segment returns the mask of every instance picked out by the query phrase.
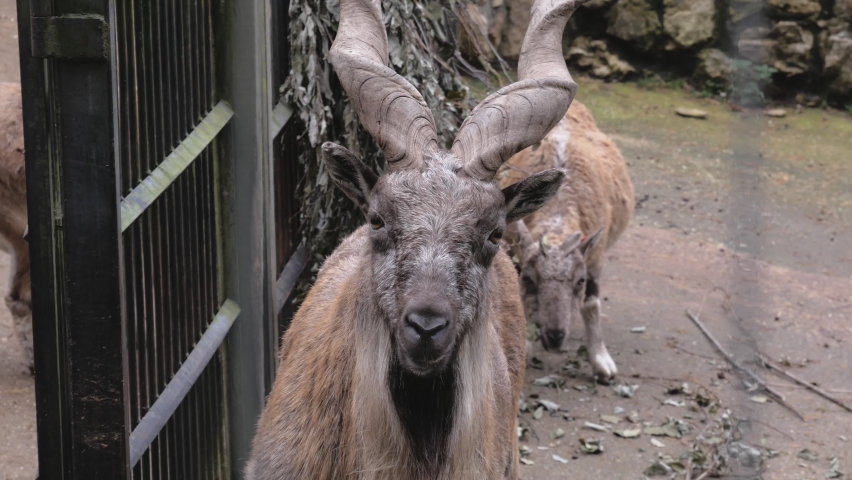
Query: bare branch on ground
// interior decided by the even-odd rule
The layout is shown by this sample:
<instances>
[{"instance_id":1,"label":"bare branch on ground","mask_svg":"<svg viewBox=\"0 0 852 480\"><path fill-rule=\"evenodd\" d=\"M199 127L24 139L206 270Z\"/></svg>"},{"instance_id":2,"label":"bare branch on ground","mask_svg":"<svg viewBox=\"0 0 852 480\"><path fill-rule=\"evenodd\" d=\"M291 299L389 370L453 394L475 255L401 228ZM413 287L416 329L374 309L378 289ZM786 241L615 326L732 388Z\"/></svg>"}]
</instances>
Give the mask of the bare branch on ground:
<instances>
[{"instance_id":1,"label":"bare branch on ground","mask_svg":"<svg viewBox=\"0 0 852 480\"><path fill-rule=\"evenodd\" d=\"M803 421L805 420L801 413L800 413L786 402L784 396L779 392L768 385L752 371L748 369L740 363L729 353L722 346L696 316L690 312L686 311L687 316L699 329L704 335L714 346L717 350L734 368L750 378L759 385L778 403L792 412Z\"/></svg>"},{"instance_id":2,"label":"bare branch on ground","mask_svg":"<svg viewBox=\"0 0 852 480\"><path fill-rule=\"evenodd\" d=\"M792 374L770 361L763 354L758 354L759 359L765 367L770 369L776 372L782 376L800 385L852 413L852 407L851 407L828 393L824 390L811 384Z\"/></svg>"}]
</instances>

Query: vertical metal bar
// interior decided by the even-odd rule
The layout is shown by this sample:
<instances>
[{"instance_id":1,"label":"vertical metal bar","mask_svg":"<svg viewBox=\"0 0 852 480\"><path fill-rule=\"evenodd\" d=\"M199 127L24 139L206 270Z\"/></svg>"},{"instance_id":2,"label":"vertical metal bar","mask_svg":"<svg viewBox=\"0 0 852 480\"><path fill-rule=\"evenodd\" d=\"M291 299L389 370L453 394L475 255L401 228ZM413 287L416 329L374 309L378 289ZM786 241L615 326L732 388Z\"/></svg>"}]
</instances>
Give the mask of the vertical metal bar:
<instances>
[{"instance_id":1,"label":"vertical metal bar","mask_svg":"<svg viewBox=\"0 0 852 480\"><path fill-rule=\"evenodd\" d=\"M168 292L164 298L163 315L168 321L163 333L168 338L165 355L168 359L169 371L169 381L177 368L180 360L175 351L175 330L174 325L177 321L174 311L175 300L178 296L174 286L175 264L173 254L173 246L171 239L173 226L169 201L172 197L168 191L161 200L161 206L163 213L163 254L166 261L163 272L164 286L164 291ZM177 463L179 459L177 452L180 444L176 434L177 419L171 418L167 427L167 433L169 440L169 479L176 475Z\"/></svg>"},{"instance_id":2,"label":"vertical metal bar","mask_svg":"<svg viewBox=\"0 0 852 480\"><path fill-rule=\"evenodd\" d=\"M158 255L158 227L159 221L158 208L153 208L148 214L144 229L144 243L146 247L146 263L148 273L146 303L148 307L147 322L149 329L148 350L150 375L149 380L149 409L158 396L160 391L165 384L165 369L163 365L160 344L162 336L161 300L158 285L161 278L157 263ZM142 114L140 121L143 125L145 173L146 177L156 166L162 156L157 146L156 123L159 117L155 105L153 80L155 76L152 18L149 2L145 2L144 7L141 3L138 13L138 33L142 67L140 79L143 104L139 107ZM149 452L152 462L152 477L163 478L164 459L167 449L162 438L157 438Z\"/></svg>"},{"instance_id":3,"label":"vertical metal bar","mask_svg":"<svg viewBox=\"0 0 852 480\"><path fill-rule=\"evenodd\" d=\"M158 300L157 311L159 336L157 342L160 348L157 356L160 361L160 374L156 390L161 391L168 382L175 370L171 347L171 334L168 324L173 318L168 312L171 293L167 274L170 264L166 258L168 246L167 235L167 208L160 202L155 206L156 216L156 230L152 233L157 240ZM150 89L155 112L153 129L155 138L154 165L158 164L167 153L166 124L167 113L164 98L166 94L163 79L163 39L161 27L161 9L158 1L154 1L149 12L150 17L151 61L151 84L156 86L156 90ZM170 478L173 461L175 445L172 438L172 429L167 427L161 434L158 442L162 447L160 462L162 467L158 478Z\"/></svg>"},{"instance_id":4,"label":"vertical metal bar","mask_svg":"<svg viewBox=\"0 0 852 480\"><path fill-rule=\"evenodd\" d=\"M140 307L139 313L140 323L140 341L139 348L142 353L140 356L143 360L141 367L142 372L141 377L142 392L141 401L143 407L141 411L143 418L153 401L152 394L152 378L153 374L152 363L152 351L151 346L153 338L150 322L150 308L149 293L151 276L149 270L149 263L146 257L146 228L149 223L149 216L146 216L135 231L138 248L139 267L138 274L139 295L137 299ZM148 476L153 478L156 467L155 458L150 453L146 457L146 466L149 470Z\"/></svg>"},{"instance_id":5,"label":"vertical metal bar","mask_svg":"<svg viewBox=\"0 0 852 480\"><path fill-rule=\"evenodd\" d=\"M56 228L55 205L60 203L56 195L61 166L52 155L53 144L50 127L52 123L49 90L46 86L50 80L49 65L53 62L32 58L31 53L30 13L31 1L17 0L17 9L25 151L27 179L29 242L31 265L32 309L35 370L35 388L39 459L39 470L45 478L62 479L70 477L70 415L66 388L64 338L61 306L62 298L60 246L62 242L61 231ZM50 13L33 10L32 14L45 15Z\"/></svg>"},{"instance_id":6,"label":"vertical metal bar","mask_svg":"<svg viewBox=\"0 0 852 480\"><path fill-rule=\"evenodd\" d=\"M178 9L178 13L176 19L176 37L178 49L179 77L180 95L178 99L180 108L180 120L181 120L179 137L183 138L190 130L191 107L189 103L191 96L191 85L188 81L187 68L186 40L185 23L186 9L184 3L185 0L175 0Z\"/></svg>"},{"instance_id":7,"label":"vertical metal bar","mask_svg":"<svg viewBox=\"0 0 852 480\"><path fill-rule=\"evenodd\" d=\"M160 237L161 258L165 258L161 273L162 283L161 288L163 293L161 310L164 321L163 330L165 341L163 356L165 365L166 382L170 381L180 361L175 354L175 342L173 325L177 320L173 312L173 304L177 295L173 287L174 262L172 261L170 236L171 232L171 213L168 204L168 194L161 198L159 208L162 213ZM171 100L170 81L169 77L168 44L169 34L163 27L166 22L162 0L154 0L157 45L156 58L160 104L160 116L159 121L161 142L158 151L161 157L168 155L174 145L170 142ZM171 478L176 475L179 445L176 434L176 418L171 418L161 435L166 438L167 459L167 473L162 478Z\"/></svg>"},{"instance_id":8,"label":"vertical metal bar","mask_svg":"<svg viewBox=\"0 0 852 480\"><path fill-rule=\"evenodd\" d=\"M204 268L203 243L205 238L202 221L203 198L202 193L204 186L200 181L199 171L203 168L203 151L200 161L193 165L190 183L190 194L193 200L193 221L195 236L195 266L193 270L195 277L194 301L198 324L198 335L206 331L208 322L213 318L212 312L208 312L203 300L204 280L203 272ZM187 46L189 50L189 82L192 86L193 112L192 123L197 125L208 111L207 105L202 102L203 94L199 65L199 43L198 0L189 0L188 10L186 18L188 34L187 39ZM194 416L199 447L199 471L198 478L207 478L209 473L208 455L210 438L207 434L206 416L208 399L203 393L205 384L210 375L201 375L201 382L194 386L196 402Z\"/></svg>"},{"instance_id":9,"label":"vertical metal bar","mask_svg":"<svg viewBox=\"0 0 852 480\"><path fill-rule=\"evenodd\" d=\"M266 1L244 3L240 8L228 9L217 49L221 53L216 57L225 59L221 96L234 107L236 121L231 124L228 137L223 137L223 151L234 160L227 168L231 176L227 181L230 202L226 224L229 228L227 252L228 271L234 273L227 278L229 295L242 307L242 322L236 323L229 334L227 348L228 411L230 442L230 464L233 472L242 471L249 454L257 417L264 403L265 377L263 369L265 359L266 334L258 326L272 321L271 273L267 215L269 211L268 162L269 141L268 137L269 85L266 79Z\"/></svg>"},{"instance_id":10,"label":"vertical metal bar","mask_svg":"<svg viewBox=\"0 0 852 480\"><path fill-rule=\"evenodd\" d=\"M178 203L180 214L181 245L182 249L181 268L183 272L183 288L184 296L182 300L182 313L179 320L183 325L184 336L183 343L184 353L182 357L184 361L197 337L193 317L194 309L191 304L191 290L192 286L190 282L192 269L192 251L195 247L191 237L191 222L189 213L190 209L187 183L189 177L185 173L180 180L178 191L180 193ZM194 445L197 441L198 434L194 419L192 415L194 402L194 396L187 399L186 407L184 411L186 416L187 436ZM196 459L197 447L184 449L188 466L189 478L198 478L197 463ZM188 110L184 108L183 113L187 114ZM186 121L185 115L181 121Z\"/></svg>"},{"instance_id":11,"label":"vertical metal bar","mask_svg":"<svg viewBox=\"0 0 852 480\"><path fill-rule=\"evenodd\" d=\"M169 209L169 216L170 272L170 289L176 293L170 306L171 330L171 338L174 362L172 367L176 370L184 358L181 332L183 319L180 312L181 295L177 294L179 290L179 263L178 222L176 210L177 197L173 188L166 192L165 200ZM174 453L177 464L174 470L176 478L187 478L186 463L184 456L185 447L190 441L185 433L183 409L179 409L172 422L176 440Z\"/></svg>"},{"instance_id":12,"label":"vertical metal bar","mask_svg":"<svg viewBox=\"0 0 852 480\"><path fill-rule=\"evenodd\" d=\"M133 30L127 27L131 19L125 2L118 2L114 6L114 16L111 22L114 39L114 51L117 57L114 84L117 90L116 95L117 100L119 137L117 145L121 181L120 193L128 192L133 184L133 169L131 163L134 157L131 144L132 133L131 129L133 113L130 100L133 90L132 79L128 73L132 67L131 60L132 56L131 49L135 48L130 40L128 33ZM126 403L125 423L131 427L134 421L139 418L138 383L137 369L138 365L137 349L135 348L136 316L134 297L135 275L135 259L131 236L127 236L123 246L124 267L123 314L126 334L124 360L126 364L126 377L125 381Z\"/></svg>"},{"instance_id":13,"label":"vertical metal bar","mask_svg":"<svg viewBox=\"0 0 852 480\"><path fill-rule=\"evenodd\" d=\"M126 194L133 186L133 175L132 170L129 166L130 154L130 138L131 134L130 127L131 122L130 118L131 114L129 98L132 91L128 73L131 67L130 59L131 55L129 48L131 44L128 38L128 30L127 26L128 16L125 2L116 2L116 24L115 28L117 40L116 50L119 56L118 63L118 76L116 83L119 90L120 107L120 142L121 174L122 178L121 195Z\"/></svg>"}]
</instances>

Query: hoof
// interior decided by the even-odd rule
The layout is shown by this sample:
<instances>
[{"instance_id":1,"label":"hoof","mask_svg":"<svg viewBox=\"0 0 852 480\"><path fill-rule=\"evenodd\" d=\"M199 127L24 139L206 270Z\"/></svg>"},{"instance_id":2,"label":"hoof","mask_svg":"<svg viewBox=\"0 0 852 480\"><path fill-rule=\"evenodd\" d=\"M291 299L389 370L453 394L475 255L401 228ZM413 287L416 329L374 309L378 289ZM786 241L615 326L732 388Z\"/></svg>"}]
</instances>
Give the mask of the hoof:
<instances>
[{"instance_id":1,"label":"hoof","mask_svg":"<svg viewBox=\"0 0 852 480\"><path fill-rule=\"evenodd\" d=\"M592 357L592 365L595 378L599 383L608 385L614 380L617 374L617 368L615 362L606 350L593 356Z\"/></svg>"}]
</instances>

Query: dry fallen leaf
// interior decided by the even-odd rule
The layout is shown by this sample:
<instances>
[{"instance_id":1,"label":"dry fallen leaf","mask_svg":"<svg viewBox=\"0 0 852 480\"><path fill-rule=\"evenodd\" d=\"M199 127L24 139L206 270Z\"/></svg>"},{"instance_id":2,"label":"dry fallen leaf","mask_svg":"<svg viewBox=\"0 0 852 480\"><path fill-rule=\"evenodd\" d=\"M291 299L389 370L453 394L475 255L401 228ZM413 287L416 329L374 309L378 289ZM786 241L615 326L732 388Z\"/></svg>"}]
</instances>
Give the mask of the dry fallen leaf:
<instances>
[{"instance_id":1,"label":"dry fallen leaf","mask_svg":"<svg viewBox=\"0 0 852 480\"><path fill-rule=\"evenodd\" d=\"M620 437L625 438L635 438L640 436L641 431L638 429L631 429L633 430L627 429L629 430L618 431L614 431L614 434Z\"/></svg>"},{"instance_id":2,"label":"dry fallen leaf","mask_svg":"<svg viewBox=\"0 0 852 480\"><path fill-rule=\"evenodd\" d=\"M632 386L624 384L620 384L613 387L614 392L618 395L625 398L632 398L639 386L640 385L632 385Z\"/></svg>"},{"instance_id":3,"label":"dry fallen leaf","mask_svg":"<svg viewBox=\"0 0 852 480\"><path fill-rule=\"evenodd\" d=\"M819 456L817 453L810 450L806 448L798 451L797 453L797 457L803 460L810 461L812 462L818 460Z\"/></svg>"},{"instance_id":4,"label":"dry fallen leaf","mask_svg":"<svg viewBox=\"0 0 852 480\"><path fill-rule=\"evenodd\" d=\"M604 450L603 445L601 439L590 439L588 440L584 439L580 439L581 449L582 453L591 454L601 454Z\"/></svg>"},{"instance_id":5,"label":"dry fallen leaf","mask_svg":"<svg viewBox=\"0 0 852 480\"><path fill-rule=\"evenodd\" d=\"M651 438L650 443L656 447L660 448L664 448L665 446L665 444L654 438Z\"/></svg>"},{"instance_id":6,"label":"dry fallen leaf","mask_svg":"<svg viewBox=\"0 0 852 480\"><path fill-rule=\"evenodd\" d=\"M607 427L597 424L586 421L583 426L585 428L597 431L603 432L607 432L609 431Z\"/></svg>"},{"instance_id":7,"label":"dry fallen leaf","mask_svg":"<svg viewBox=\"0 0 852 480\"><path fill-rule=\"evenodd\" d=\"M621 418L617 416L609 415L601 415L600 418L603 422L613 424L617 424L620 422Z\"/></svg>"},{"instance_id":8,"label":"dry fallen leaf","mask_svg":"<svg viewBox=\"0 0 852 480\"><path fill-rule=\"evenodd\" d=\"M543 399L539 399L537 402L539 406L540 406L544 407L547 411L554 412L558 411L560 408L559 404L556 403L548 400Z\"/></svg>"}]
</instances>

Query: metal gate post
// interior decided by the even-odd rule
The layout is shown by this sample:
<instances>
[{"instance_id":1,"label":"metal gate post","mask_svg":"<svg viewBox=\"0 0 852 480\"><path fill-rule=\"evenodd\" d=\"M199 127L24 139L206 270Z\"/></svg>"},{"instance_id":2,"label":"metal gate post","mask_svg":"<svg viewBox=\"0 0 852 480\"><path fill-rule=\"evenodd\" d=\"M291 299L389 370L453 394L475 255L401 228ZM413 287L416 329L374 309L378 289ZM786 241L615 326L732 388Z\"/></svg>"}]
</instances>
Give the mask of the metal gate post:
<instances>
[{"instance_id":1,"label":"metal gate post","mask_svg":"<svg viewBox=\"0 0 852 480\"><path fill-rule=\"evenodd\" d=\"M18 0L20 54L24 108L32 283L40 479L120 479L129 477L123 381L125 367L122 353L125 345L121 312L121 251L114 138L111 69L105 45L109 2L105 0Z\"/></svg>"},{"instance_id":2,"label":"metal gate post","mask_svg":"<svg viewBox=\"0 0 852 480\"><path fill-rule=\"evenodd\" d=\"M234 0L225 3L224 30L221 41L223 59L219 63L223 96L235 110L234 119L221 144L224 151L222 158L233 159L223 167L226 179L224 189L228 192L223 210L224 220L225 279L228 295L242 307L240 321L235 323L227 340L227 375L232 477L236 479L242 478L257 420L265 401L265 369L269 328L274 322L274 284L273 259L274 224L272 220L269 163L269 122L272 96L277 94L277 87L269 84L267 41L268 1Z\"/></svg>"}]
</instances>

